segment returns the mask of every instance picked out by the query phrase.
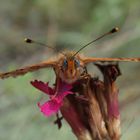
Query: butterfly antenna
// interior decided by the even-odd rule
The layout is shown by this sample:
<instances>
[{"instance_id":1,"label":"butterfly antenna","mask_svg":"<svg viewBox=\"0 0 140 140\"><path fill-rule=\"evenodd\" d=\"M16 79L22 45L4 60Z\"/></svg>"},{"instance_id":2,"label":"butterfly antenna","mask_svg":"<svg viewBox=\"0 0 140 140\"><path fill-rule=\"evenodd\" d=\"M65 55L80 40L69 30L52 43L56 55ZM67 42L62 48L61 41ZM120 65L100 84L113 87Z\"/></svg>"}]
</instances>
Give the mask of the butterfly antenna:
<instances>
[{"instance_id":1,"label":"butterfly antenna","mask_svg":"<svg viewBox=\"0 0 140 140\"><path fill-rule=\"evenodd\" d=\"M41 46L44 46L53 50L56 50L56 48L51 46L49 46L43 43L33 40L29 38L25 38L24 41L27 43L31 44L32 43L37 44ZM64 55L62 52L60 53Z\"/></svg>"},{"instance_id":2,"label":"butterfly antenna","mask_svg":"<svg viewBox=\"0 0 140 140\"><path fill-rule=\"evenodd\" d=\"M77 54L86 47L91 44L97 41L98 40L99 40L104 37L108 35L112 34L119 31L119 29L120 28L116 27L114 28L108 32L100 36L94 40L91 41L80 48L73 56L75 56Z\"/></svg>"},{"instance_id":3,"label":"butterfly antenna","mask_svg":"<svg viewBox=\"0 0 140 140\"><path fill-rule=\"evenodd\" d=\"M30 43L31 45L31 43L38 44L38 45L47 47L51 49L55 50L55 48L51 46L49 46L43 43L33 40L29 38L25 38L24 40L26 43Z\"/></svg>"}]
</instances>

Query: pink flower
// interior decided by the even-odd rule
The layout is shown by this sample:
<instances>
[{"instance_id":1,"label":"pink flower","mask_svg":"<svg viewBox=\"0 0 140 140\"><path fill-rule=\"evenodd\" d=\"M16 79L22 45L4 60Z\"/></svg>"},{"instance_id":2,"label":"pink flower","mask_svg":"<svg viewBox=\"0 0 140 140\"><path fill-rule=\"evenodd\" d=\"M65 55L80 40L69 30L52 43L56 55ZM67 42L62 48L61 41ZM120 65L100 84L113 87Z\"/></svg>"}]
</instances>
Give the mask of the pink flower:
<instances>
[{"instance_id":1,"label":"pink flower","mask_svg":"<svg viewBox=\"0 0 140 140\"><path fill-rule=\"evenodd\" d=\"M49 87L49 83L45 83L41 81L35 80L36 81L31 81L31 84L36 88L40 90L46 94L48 94L50 98L50 100L42 104L39 101L38 105L41 111L44 115L48 117L55 113L57 113L62 105L63 105L63 101L64 97L68 95L69 94L73 94L73 92L69 91L72 89L72 85L70 84L66 84L68 83L62 82L60 79L59 81L57 89L55 88L53 88Z\"/></svg>"}]
</instances>

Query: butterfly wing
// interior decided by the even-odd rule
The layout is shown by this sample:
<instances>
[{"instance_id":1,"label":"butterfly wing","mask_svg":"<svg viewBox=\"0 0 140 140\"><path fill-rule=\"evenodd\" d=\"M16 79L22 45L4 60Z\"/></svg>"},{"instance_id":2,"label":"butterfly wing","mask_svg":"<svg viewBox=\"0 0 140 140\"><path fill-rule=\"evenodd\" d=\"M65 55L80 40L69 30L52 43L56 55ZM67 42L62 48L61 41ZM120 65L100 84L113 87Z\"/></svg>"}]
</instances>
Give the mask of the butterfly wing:
<instances>
[{"instance_id":1,"label":"butterfly wing","mask_svg":"<svg viewBox=\"0 0 140 140\"><path fill-rule=\"evenodd\" d=\"M121 61L122 62L140 62L140 58L94 58L90 57L92 58L88 57L90 58L84 58L83 60L84 64L90 63L93 62L115 62L113 61L117 62Z\"/></svg>"},{"instance_id":2,"label":"butterfly wing","mask_svg":"<svg viewBox=\"0 0 140 140\"><path fill-rule=\"evenodd\" d=\"M45 61L47 62L43 62L38 64L33 65L18 69L8 72L2 73L0 73L0 78L2 79L10 77L14 77L26 74L26 73L36 71L43 68L50 67L55 67L56 65L56 61Z\"/></svg>"}]
</instances>

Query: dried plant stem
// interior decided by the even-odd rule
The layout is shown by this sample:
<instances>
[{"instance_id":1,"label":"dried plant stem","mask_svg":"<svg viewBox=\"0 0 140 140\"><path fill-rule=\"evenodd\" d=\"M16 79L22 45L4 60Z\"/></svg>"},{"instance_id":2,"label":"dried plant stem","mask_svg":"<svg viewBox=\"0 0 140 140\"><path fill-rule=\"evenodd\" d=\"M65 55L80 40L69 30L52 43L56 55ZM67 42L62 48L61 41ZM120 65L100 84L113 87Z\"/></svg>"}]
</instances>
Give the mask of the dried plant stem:
<instances>
[{"instance_id":1,"label":"dried plant stem","mask_svg":"<svg viewBox=\"0 0 140 140\"><path fill-rule=\"evenodd\" d=\"M119 70L118 65L104 65L96 64L103 74L104 79L105 80L101 81L98 79L93 78L89 75L81 79L77 82L79 84L75 84L73 90L74 93L77 93L80 98L77 98L77 94L69 95L64 99L64 103L62 107L61 108L61 112L63 116L69 124L72 129L73 132L76 136L78 140L120 140L120 116L118 104L118 89L116 86L115 82L116 78L120 75L120 71Z\"/></svg>"},{"instance_id":2,"label":"dried plant stem","mask_svg":"<svg viewBox=\"0 0 140 140\"><path fill-rule=\"evenodd\" d=\"M91 136L88 130L89 129L86 129L82 122L82 121L78 113L75 109L72 103L66 98L64 101L64 104L61 108L61 112L63 116L69 124L71 126L72 130L77 137L78 140L92 140Z\"/></svg>"}]
</instances>

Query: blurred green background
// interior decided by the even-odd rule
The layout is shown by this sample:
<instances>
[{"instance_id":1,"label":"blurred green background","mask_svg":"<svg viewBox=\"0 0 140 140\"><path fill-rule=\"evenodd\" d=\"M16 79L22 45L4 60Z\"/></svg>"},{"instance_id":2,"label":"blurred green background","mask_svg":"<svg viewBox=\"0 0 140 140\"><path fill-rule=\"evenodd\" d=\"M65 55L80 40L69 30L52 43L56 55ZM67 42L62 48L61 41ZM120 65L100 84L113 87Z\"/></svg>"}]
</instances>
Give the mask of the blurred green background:
<instances>
[{"instance_id":1,"label":"blurred green background","mask_svg":"<svg viewBox=\"0 0 140 140\"><path fill-rule=\"evenodd\" d=\"M0 3L0 72L10 71L11 70L28 65L38 63L41 61L57 55L58 51L65 50L67 49L72 50L77 50L82 45L95 38L115 26L120 26L120 32L105 38L91 45L82 51L82 53L87 56L100 57L140 57L140 0L57 0L1 0ZM30 81L36 79L48 81L52 84L54 83L55 77L52 69L44 69L15 79L11 78L3 80L0 80L0 140L54 140L56 139L61 140L76 139L72 133L70 128L64 120L62 129L58 130L56 126L53 123L55 116L46 119L40 112L36 104L44 96L41 92L35 89L30 85ZM120 63L120 67L122 72L122 76L118 78L117 83L120 90L119 98L121 111L122 125L122 140L138 140L140 137L140 63L133 63ZM56 47L57 51L55 52L47 48L36 45L25 44L23 40L26 37L30 37L34 39ZM91 73L98 73L97 69L92 64L88 68Z\"/></svg>"}]
</instances>

